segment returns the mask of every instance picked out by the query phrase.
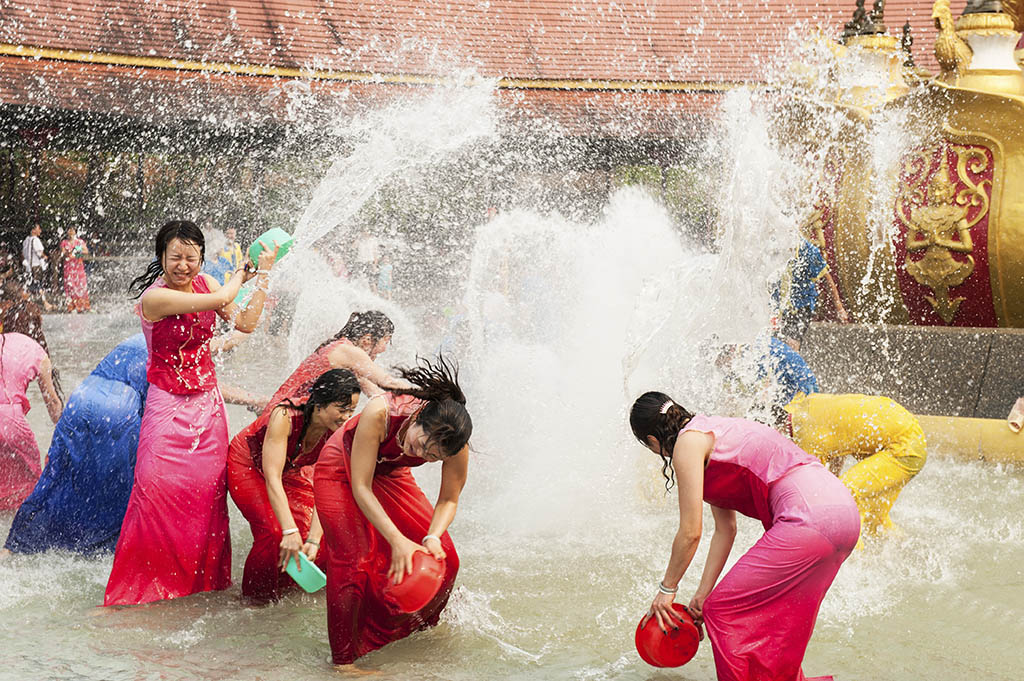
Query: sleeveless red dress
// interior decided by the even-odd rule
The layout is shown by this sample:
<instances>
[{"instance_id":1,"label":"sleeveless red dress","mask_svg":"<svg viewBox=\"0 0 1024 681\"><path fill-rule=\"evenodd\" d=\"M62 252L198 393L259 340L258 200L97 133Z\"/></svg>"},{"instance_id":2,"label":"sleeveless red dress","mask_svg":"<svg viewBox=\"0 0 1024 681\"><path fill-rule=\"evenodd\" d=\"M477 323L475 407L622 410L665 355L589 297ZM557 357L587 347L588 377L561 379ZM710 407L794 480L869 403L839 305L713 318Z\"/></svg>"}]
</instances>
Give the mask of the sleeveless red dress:
<instances>
[{"instance_id":1,"label":"sleeveless red dress","mask_svg":"<svg viewBox=\"0 0 1024 681\"><path fill-rule=\"evenodd\" d=\"M228 466L228 486L231 497L249 523L253 536L253 544L245 563L242 584L242 595L255 601L264 602L278 600L282 591L295 585L294 581L278 568L279 548L282 537L281 527L270 503L262 467L262 448L272 410L268 410L255 421L234 437L229 447ZM303 540L307 537L311 523L314 505L312 470L330 433L326 433L312 448L304 452L299 451L304 418L302 412L290 410L291 428L287 443L285 468L282 473L282 483L292 516ZM305 401L294 400L300 408ZM319 556L316 563L323 563Z\"/></svg>"},{"instance_id":2,"label":"sleeveless red dress","mask_svg":"<svg viewBox=\"0 0 1024 681\"><path fill-rule=\"evenodd\" d=\"M438 594L420 611L408 614L400 612L383 595L391 558L390 545L365 517L354 499L349 476L351 449L360 415L350 420L329 439L314 470L314 490L317 509L324 528L324 545L327 551L327 586L328 632L334 664L350 664L357 658L421 629L435 625L450 596L459 565L457 553L448 532L442 534L441 543L446 553L444 581ZM414 480L410 468L424 463L423 459L403 456L398 438L398 432L423 402L417 398L383 393L388 406L387 437L380 445L372 489L388 516L405 536L418 543L428 531L434 508Z\"/></svg>"},{"instance_id":3,"label":"sleeveless red dress","mask_svg":"<svg viewBox=\"0 0 1024 681\"><path fill-rule=\"evenodd\" d=\"M330 364L328 356L333 350L341 345L353 345L346 337L330 343L315 351L302 361L299 365L278 389L267 404L260 416L268 416L273 407L279 404L286 399L307 395L317 378L325 372L333 368Z\"/></svg>"},{"instance_id":4,"label":"sleeveless red dress","mask_svg":"<svg viewBox=\"0 0 1024 681\"><path fill-rule=\"evenodd\" d=\"M205 591L226 589L231 583L231 559L226 477L228 426L208 343L215 331L216 312L208 311L170 316L153 323L143 317L140 304L137 308L149 353L147 376L149 385L139 438L133 484L104 598L104 606L138 604ZM204 276L197 276L191 283L196 294L210 292ZM165 286L160 278L151 287Z\"/></svg>"}]
</instances>

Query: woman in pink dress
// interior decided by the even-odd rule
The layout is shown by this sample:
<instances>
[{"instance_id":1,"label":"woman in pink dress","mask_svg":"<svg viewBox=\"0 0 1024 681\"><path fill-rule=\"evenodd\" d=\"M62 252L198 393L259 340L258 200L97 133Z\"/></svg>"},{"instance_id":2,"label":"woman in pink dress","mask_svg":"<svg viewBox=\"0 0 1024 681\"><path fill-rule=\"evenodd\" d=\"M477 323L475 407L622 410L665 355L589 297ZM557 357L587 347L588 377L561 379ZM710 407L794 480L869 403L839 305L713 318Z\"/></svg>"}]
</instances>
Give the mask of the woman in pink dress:
<instances>
[{"instance_id":1,"label":"woman in pink dress","mask_svg":"<svg viewBox=\"0 0 1024 681\"><path fill-rule=\"evenodd\" d=\"M353 312L345 325L332 337L321 343L291 374L272 397L264 413L270 409L269 405L276 405L287 398L306 394L315 379L330 368L347 369L353 372L359 380L363 392L371 397L381 393L383 389L410 387L407 382L390 374L375 363L376 357L387 349L394 331L394 324L383 312L371 310L364 312Z\"/></svg>"},{"instance_id":2,"label":"woman in pink dress","mask_svg":"<svg viewBox=\"0 0 1024 681\"><path fill-rule=\"evenodd\" d=\"M229 447L228 470L228 485L231 497L250 525L254 542L245 563L242 585L242 595L258 604L278 600L283 589L295 584L283 571L289 559L297 559L296 554L301 551L311 560L316 560L323 531L313 503L313 468L327 439L352 416L360 396L359 386L353 372L342 369L332 369L321 375L305 396L285 399L233 438Z\"/></svg>"},{"instance_id":3,"label":"woman in pink dress","mask_svg":"<svg viewBox=\"0 0 1024 681\"><path fill-rule=\"evenodd\" d=\"M85 241L78 237L76 228L72 227L68 229L67 239L61 241L60 246L63 259L63 282L65 296L69 312L84 312L90 309L87 278L84 266L84 257L90 254Z\"/></svg>"},{"instance_id":4,"label":"woman in pink dress","mask_svg":"<svg viewBox=\"0 0 1024 681\"><path fill-rule=\"evenodd\" d=\"M442 359L401 373L414 387L392 391L371 399L363 411L330 438L314 468L314 492L316 507L323 528L326 553L328 635L334 664L350 671L357 658L436 623L450 595L460 562L447 530L455 516L460 495L468 475L468 444L473 427L455 369ZM416 613L402 613L383 591L388 581L399 582L411 571L415 552L426 552L443 561L444 575L439 592ZM410 468L430 462L441 462L441 481L436 504L431 505L413 477Z\"/></svg>"},{"instance_id":5,"label":"woman in pink dress","mask_svg":"<svg viewBox=\"0 0 1024 681\"><path fill-rule=\"evenodd\" d=\"M31 492L42 471L38 445L34 434L25 417L30 409L27 391L30 382L37 381L50 418L55 425L59 419L63 405L55 387L50 359L41 345L27 335L12 333L0 333L0 511L18 508Z\"/></svg>"},{"instance_id":6,"label":"woman in pink dress","mask_svg":"<svg viewBox=\"0 0 1024 681\"><path fill-rule=\"evenodd\" d=\"M663 630L675 625L674 600L678 585L692 560L702 536L702 500L710 504L715 525L701 581L687 608L697 623L707 625L719 681L805 681L801 665L821 604L840 567L858 541L860 522L857 507L847 488L817 460L770 427L744 419L693 415L662 392L647 392L634 402L629 422L637 439L662 458L666 487L678 486L680 521L667 568L649 612ZM762 522L766 533L737 562L721 581L717 582L731 550L736 531L736 511Z\"/></svg>"},{"instance_id":7,"label":"woman in pink dress","mask_svg":"<svg viewBox=\"0 0 1024 681\"><path fill-rule=\"evenodd\" d=\"M205 249L203 234L193 222L173 221L162 226L156 237L156 259L144 274L134 280L129 290L141 290L141 302L136 306L149 352L147 366L148 394L141 425L134 481L104 598L104 606L137 604L227 588L230 584L230 542L228 525L226 472L228 441L226 417L211 355L210 343L218 315L242 332L251 332L258 323L268 284L268 272L276 257L277 247L263 249L257 274L241 268L221 287L212 277L200 273ZM245 311L233 303L243 281L257 277L256 287Z\"/></svg>"}]
</instances>

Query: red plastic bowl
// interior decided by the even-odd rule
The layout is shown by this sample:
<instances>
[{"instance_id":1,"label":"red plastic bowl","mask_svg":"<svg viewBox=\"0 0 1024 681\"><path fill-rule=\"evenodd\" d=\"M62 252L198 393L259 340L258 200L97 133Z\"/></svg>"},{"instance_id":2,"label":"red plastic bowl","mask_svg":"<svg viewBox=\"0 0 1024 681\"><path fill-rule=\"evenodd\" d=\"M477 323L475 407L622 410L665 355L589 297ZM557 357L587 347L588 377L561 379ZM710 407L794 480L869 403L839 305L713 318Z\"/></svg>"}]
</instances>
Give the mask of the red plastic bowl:
<instances>
[{"instance_id":1,"label":"red plastic bowl","mask_svg":"<svg viewBox=\"0 0 1024 681\"><path fill-rule=\"evenodd\" d=\"M401 611L407 613L412 613L421 609L431 601L440 589L443 581L444 571L443 563L439 562L430 554L419 551L413 554L412 563L412 573L405 576L400 583L394 584L389 581L384 590L384 595L394 602Z\"/></svg>"},{"instance_id":2,"label":"red plastic bowl","mask_svg":"<svg viewBox=\"0 0 1024 681\"><path fill-rule=\"evenodd\" d=\"M684 621L678 623L679 629L670 626L667 634L662 632L655 617L651 617L644 625L643 618L635 631L635 644L640 657L649 664L656 667L679 667L690 661L695 655L698 649L699 641L698 629L682 604L674 603L672 607Z\"/></svg>"}]
</instances>

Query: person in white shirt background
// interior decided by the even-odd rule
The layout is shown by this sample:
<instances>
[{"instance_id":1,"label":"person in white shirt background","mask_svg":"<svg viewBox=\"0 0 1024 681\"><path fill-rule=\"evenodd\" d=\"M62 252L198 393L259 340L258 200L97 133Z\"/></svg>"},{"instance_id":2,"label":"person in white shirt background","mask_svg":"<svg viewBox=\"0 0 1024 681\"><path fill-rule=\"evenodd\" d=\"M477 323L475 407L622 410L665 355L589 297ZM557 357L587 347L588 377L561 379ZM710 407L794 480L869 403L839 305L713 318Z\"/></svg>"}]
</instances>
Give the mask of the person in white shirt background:
<instances>
[{"instance_id":1,"label":"person in white shirt background","mask_svg":"<svg viewBox=\"0 0 1024 681\"><path fill-rule=\"evenodd\" d=\"M46 297L45 288L45 271L47 267L47 259L42 242L40 238L41 228L40 224L35 224L32 228L29 235L23 242L22 246L23 266L25 270L26 288L33 297L38 297L41 301L45 310L50 312L53 308Z\"/></svg>"}]
</instances>

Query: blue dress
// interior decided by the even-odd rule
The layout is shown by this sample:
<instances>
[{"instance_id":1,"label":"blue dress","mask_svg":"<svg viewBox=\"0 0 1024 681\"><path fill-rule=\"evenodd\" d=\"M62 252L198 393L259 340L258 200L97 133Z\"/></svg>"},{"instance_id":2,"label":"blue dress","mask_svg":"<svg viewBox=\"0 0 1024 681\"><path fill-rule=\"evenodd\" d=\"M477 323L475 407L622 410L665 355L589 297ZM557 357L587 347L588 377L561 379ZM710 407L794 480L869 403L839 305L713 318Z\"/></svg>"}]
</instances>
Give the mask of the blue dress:
<instances>
[{"instance_id":1,"label":"blue dress","mask_svg":"<svg viewBox=\"0 0 1024 681\"><path fill-rule=\"evenodd\" d=\"M147 347L141 332L117 345L72 393L55 428L45 468L32 493L21 506L15 516L5 547L15 553L33 553L53 549L62 549L82 553L112 551L116 544L133 483L136 453L147 386L146 375Z\"/></svg>"},{"instance_id":2,"label":"blue dress","mask_svg":"<svg viewBox=\"0 0 1024 681\"><path fill-rule=\"evenodd\" d=\"M800 392L807 394L817 393L819 389L814 372L801 355L792 349L784 342L775 337L770 337L768 354L763 357L759 367L759 376L764 377L770 375L774 376L778 386L778 392L774 397L774 401L779 407L786 405Z\"/></svg>"}]
</instances>

